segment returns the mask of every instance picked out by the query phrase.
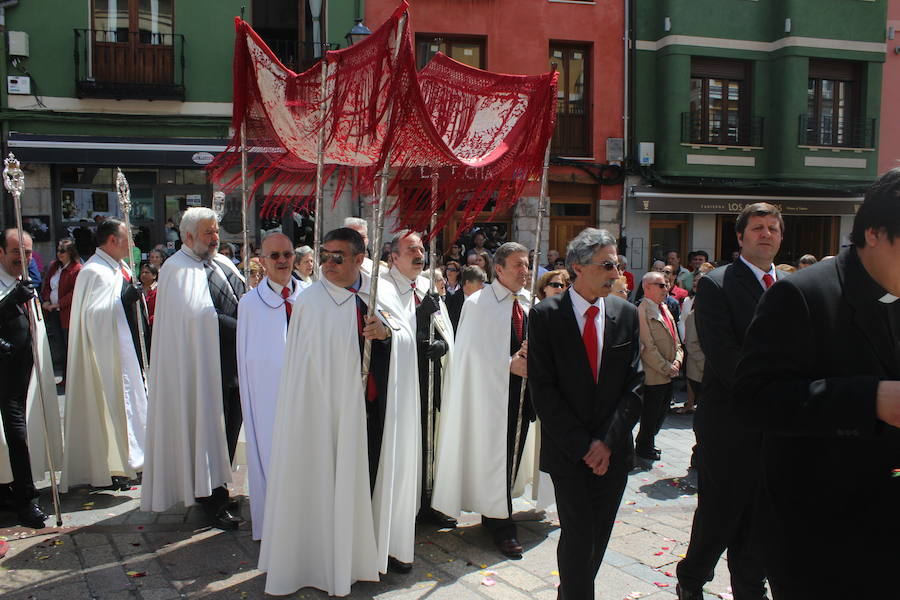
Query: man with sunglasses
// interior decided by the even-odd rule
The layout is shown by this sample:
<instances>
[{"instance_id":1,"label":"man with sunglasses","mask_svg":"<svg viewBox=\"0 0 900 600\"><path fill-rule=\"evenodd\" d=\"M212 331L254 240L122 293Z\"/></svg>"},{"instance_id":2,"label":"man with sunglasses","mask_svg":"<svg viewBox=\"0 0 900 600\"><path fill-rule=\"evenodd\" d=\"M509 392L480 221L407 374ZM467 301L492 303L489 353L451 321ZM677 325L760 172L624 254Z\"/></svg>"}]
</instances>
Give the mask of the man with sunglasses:
<instances>
[{"instance_id":1,"label":"man with sunglasses","mask_svg":"<svg viewBox=\"0 0 900 600\"><path fill-rule=\"evenodd\" d=\"M420 455L419 413L414 321L406 317L396 292L386 280L379 281L376 316L369 317L371 278L360 271L366 250L361 235L351 228L340 228L325 234L320 252L322 277L297 297L288 328L284 364L276 406L259 568L267 572L266 593L286 596L307 585L337 596L347 595L354 580L374 581L398 563L413 563ZM365 380L361 376L366 341L371 342L371 365Z\"/></svg>"},{"instance_id":2,"label":"man with sunglasses","mask_svg":"<svg viewBox=\"0 0 900 600\"><path fill-rule=\"evenodd\" d=\"M261 258L267 274L255 288L240 299L238 310L237 339L237 358L243 421L245 433L253 540L261 539L263 528L267 474L278 389L282 371L288 325L296 299L304 288L292 276L294 253L290 239L282 233L270 233L263 240L261 246Z\"/></svg>"}]
</instances>

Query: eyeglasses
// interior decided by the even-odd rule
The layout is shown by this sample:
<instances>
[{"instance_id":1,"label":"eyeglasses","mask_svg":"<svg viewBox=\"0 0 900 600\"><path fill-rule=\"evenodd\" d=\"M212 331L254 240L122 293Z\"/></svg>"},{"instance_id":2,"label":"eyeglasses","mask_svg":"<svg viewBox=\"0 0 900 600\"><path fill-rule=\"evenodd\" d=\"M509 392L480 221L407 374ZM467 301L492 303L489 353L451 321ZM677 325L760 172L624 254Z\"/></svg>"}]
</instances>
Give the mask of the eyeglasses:
<instances>
[{"instance_id":1,"label":"eyeglasses","mask_svg":"<svg viewBox=\"0 0 900 600\"><path fill-rule=\"evenodd\" d=\"M566 287L566 284L559 282L549 282L546 286L552 287L556 289L562 289Z\"/></svg>"},{"instance_id":2,"label":"eyeglasses","mask_svg":"<svg viewBox=\"0 0 900 600\"><path fill-rule=\"evenodd\" d=\"M343 254L334 252L320 251L319 258L320 264L325 264L330 261L337 265L344 263L344 258Z\"/></svg>"},{"instance_id":3,"label":"eyeglasses","mask_svg":"<svg viewBox=\"0 0 900 600\"><path fill-rule=\"evenodd\" d=\"M277 261L279 257L286 259L291 259L295 256L293 251L285 251L280 253L278 252L274 252L267 255L268 258L273 261Z\"/></svg>"},{"instance_id":4,"label":"eyeglasses","mask_svg":"<svg viewBox=\"0 0 900 600\"><path fill-rule=\"evenodd\" d=\"M58 248L56 251L57 254L64 253L66 252L66 249L62 248Z\"/></svg>"},{"instance_id":5,"label":"eyeglasses","mask_svg":"<svg viewBox=\"0 0 900 600\"><path fill-rule=\"evenodd\" d=\"M610 261L606 260L608 261L603 261L599 263L590 262L585 264L584 266L591 265L603 267L607 271L611 271L614 269L619 269L619 264L615 262Z\"/></svg>"},{"instance_id":6,"label":"eyeglasses","mask_svg":"<svg viewBox=\"0 0 900 600\"><path fill-rule=\"evenodd\" d=\"M459 270L459 269L454 267L450 267L445 270L448 272L458 272Z\"/></svg>"},{"instance_id":7,"label":"eyeglasses","mask_svg":"<svg viewBox=\"0 0 900 600\"><path fill-rule=\"evenodd\" d=\"M658 282L654 282L649 285L658 286L661 288L666 288L668 287L667 284Z\"/></svg>"}]
</instances>

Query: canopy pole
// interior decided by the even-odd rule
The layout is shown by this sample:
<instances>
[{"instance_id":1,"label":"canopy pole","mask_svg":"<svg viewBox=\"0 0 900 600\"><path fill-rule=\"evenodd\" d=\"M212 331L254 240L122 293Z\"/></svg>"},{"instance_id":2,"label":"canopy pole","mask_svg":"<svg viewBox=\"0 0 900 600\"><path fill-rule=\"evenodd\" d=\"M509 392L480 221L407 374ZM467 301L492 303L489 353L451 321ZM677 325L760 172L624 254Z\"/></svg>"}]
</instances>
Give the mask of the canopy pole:
<instances>
[{"instance_id":1,"label":"canopy pole","mask_svg":"<svg viewBox=\"0 0 900 600\"><path fill-rule=\"evenodd\" d=\"M57 527L62 527L62 518L59 494L56 479L56 472L53 460L46 417L47 411L45 404L45 392L43 384L40 349L37 340L37 320L41 320L39 307L35 298L25 303L28 320L33 360L33 368L37 381L38 391L41 397L40 402L44 440L44 444L51 485L51 492ZM30 282L28 269L29 262L24 253L24 234L22 220L21 195L24 190L24 174L16 157L10 152L4 162L5 166L3 173L4 186L9 191L13 198L20 255L22 263L22 281L26 284ZM54 389L53 400L56 401L56 395Z\"/></svg>"},{"instance_id":2,"label":"canopy pole","mask_svg":"<svg viewBox=\"0 0 900 600\"><path fill-rule=\"evenodd\" d=\"M139 274L135 270L133 255L134 247L130 222L130 211L131 207L130 188L126 178L120 168L117 168L116 185L117 195L127 234L127 249L128 253L127 262L133 278L139 278ZM142 294L141 302L134 304L135 316L139 339L141 364L143 368L142 373L145 385L149 366L145 342L145 336L143 315L141 310L142 306L146 309L145 301Z\"/></svg>"},{"instance_id":3,"label":"canopy pole","mask_svg":"<svg viewBox=\"0 0 900 600\"><path fill-rule=\"evenodd\" d=\"M426 493L430 498L434 485L434 430L435 406L434 397L435 367L434 360L428 359L427 391L426 453L426 478L425 485ZM435 279L436 249L436 240L435 231L437 220L438 174L434 171L431 175L431 204L432 212L430 220L429 260L430 272L429 294L434 294L436 289ZM429 348L435 340L435 312L429 316Z\"/></svg>"},{"instance_id":4,"label":"canopy pole","mask_svg":"<svg viewBox=\"0 0 900 600\"><path fill-rule=\"evenodd\" d=\"M548 143L545 153L541 180L536 229L536 238L534 256L531 267L530 296L530 309L535 305L535 291L537 280L538 265L540 264L541 244L543 232L544 220L547 210L550 143ZM522 418L527 378L523 376L520 389L517 416L515 423L516 427L515 441L513 451L513 458L510 477L510 491L514 487L518 466L518 462L520 453L521 433L522 428L520 424ZM523 333L523 341L527 339L527 329Z\"/></svg>"},{"instance_id":5,"label":"canopy pole","mask_svg":"<svg viewBox=\"0 0 900 600\"><path fill-rule=\"evenodd\" d=\"M314 221L313 242L314 262L313 277L318 278L319 255L322 235L323 221L323 188L325 132L327 79L328 73L328 54L323 45L324 54L321 63L321 74L319 99L320 107L320 122L317 143L317 155L315 189Z\"/></svg>"},{"instance_id":6,"label":"canopy pole","mask_svg":"<svg viewBox=\"0 0 900 600\"><path fill-rule=\"evenodd\" d=\"M242 228L243 252L243 271L246 284L249 286L250 276L250 261L252 257L250 251L247 219L248 201L249 192L247 183L248 169L248 152L246 144L246 132L245 119L241 124L240 132L241 142L241 172L242 178L241 187L242 199L241 206Z\"/></svg>"}]
</instances>

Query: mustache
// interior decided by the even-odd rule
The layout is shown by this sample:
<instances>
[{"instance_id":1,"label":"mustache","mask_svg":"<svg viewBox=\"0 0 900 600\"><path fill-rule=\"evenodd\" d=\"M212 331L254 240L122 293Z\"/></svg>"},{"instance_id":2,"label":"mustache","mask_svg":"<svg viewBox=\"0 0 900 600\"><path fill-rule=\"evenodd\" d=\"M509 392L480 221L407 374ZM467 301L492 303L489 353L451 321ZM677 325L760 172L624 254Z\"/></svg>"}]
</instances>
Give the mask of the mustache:
<instances>
[{"instance_id":1,"label":"mustache","mask_svg":"<svg viewBox=\"0 0 900 600\"><path fill-rule=\"evenodd\" d=\"M415 265L420 265L424 264L424 259L422 258L416 258L412 259L412 264Z\"/></svg>"}]
</instances>

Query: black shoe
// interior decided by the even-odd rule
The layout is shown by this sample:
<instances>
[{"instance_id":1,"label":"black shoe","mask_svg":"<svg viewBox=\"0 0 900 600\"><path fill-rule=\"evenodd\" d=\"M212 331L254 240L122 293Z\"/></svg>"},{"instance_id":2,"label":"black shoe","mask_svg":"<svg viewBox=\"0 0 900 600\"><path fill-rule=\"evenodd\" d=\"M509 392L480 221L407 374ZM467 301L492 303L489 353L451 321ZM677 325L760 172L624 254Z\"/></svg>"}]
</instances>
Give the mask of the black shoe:
<instances>
[{"instance_id":1,"label":"black shoe","mask_svg":"<svg viewBox=\"0 0 900 600\"><path fill-rule=\"evenodd\" d=\"M227 509L233 513L240 514L240 508L241 502L240 498L229 498L229 499L226 505Z\"/></svg>"},{"instance_id":2,"label":"black shoe","mask_svg":"<svg viewBox=\"0 0 900 600\"><path fill-rule=\"evenodd\" d=\"M683 588L680 584L676 584L676 592L678 600L703 600L703 594L702 590L698 591L693 591Z\"/></svg>"},{"instance_id":3,"label":"black shoe","mask_svg":"<svg viewBox=\"0 0 900 600\"><path fill-rule=\"evenodd\" d=\"M660 455L655 449L648 451L636 451L635 455L638 459L643 461L652 463L652 462L660 459Z\"/></svg>"},{"instance_id":4,"label":"black shoe","mask_svg":"<svg viewBox=\"0 0 900 600\"><path fill-rule=\"evenodd\" d=\"M456 528L458 524L457 519L444 514L430 507L420 509L417 520L420 522L425 522L437 525L442 528Z\"/></svg>"},{"instance_id":5,"label":"black shoe","mask_svg":"<svg viewBox=\"0 0 900 600\"><path fill-rule=\"evenodd\" d=\"M129 491L131 487L131 482L128 477L122 476L111 476L112 484L110 487L111 490L116 491Z\"/></svg>"},{"instance_id":6,"label":"black shoe","mask_svg":"<svg viewBox=\"0 0 900 600\"><path fill-rule=\"evenodd\" d=\"M37 504L30 503L28 505L17 510L17 517L20 524L33 529L41 529L45 527L45 521L48 517Z\"/></svg>"},{"instance_id":7,"label":"black shoe","mask_svg":"<svg viewBox=\"0 0 900 600\"><path fill-rule=\"evenodd\" d=\"M400 574L407 574L411 572L413 566L412 563L408 563L402 562L392 556L388 556L388 563L387 567L389 572Z\"/></svg>"},{"instance_id":8,"label":"black shoe","mask_svg":"<svg viewBox=\"0 0 900 600\"><path fill-rule=\"evenodd\" d=\"M524 550L523 547L516 538L510 538L508 539L502 540L496 543L497 547L500 551L503 554L509 558L518 560L522 558L522 554Z\"/></svg>"},{"instance_id":9,"label":"black shoe","mask_svg":"<svg viewBox=\"0 0 900 600\"><path fill-rule=\"evenodd\" d=\"M218 511L213 519L213 526L225 530L233 530L238 528L240 524L244 522L244 519L238 514L233 513L228 506L224 506Z\"/></svg>"}]
</instances>

